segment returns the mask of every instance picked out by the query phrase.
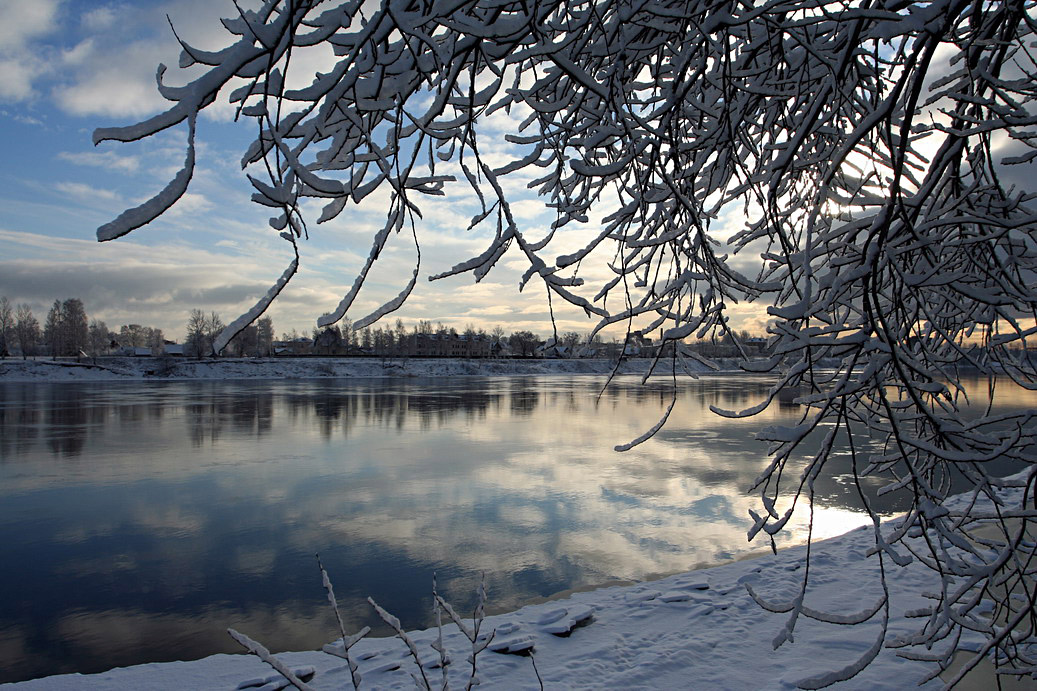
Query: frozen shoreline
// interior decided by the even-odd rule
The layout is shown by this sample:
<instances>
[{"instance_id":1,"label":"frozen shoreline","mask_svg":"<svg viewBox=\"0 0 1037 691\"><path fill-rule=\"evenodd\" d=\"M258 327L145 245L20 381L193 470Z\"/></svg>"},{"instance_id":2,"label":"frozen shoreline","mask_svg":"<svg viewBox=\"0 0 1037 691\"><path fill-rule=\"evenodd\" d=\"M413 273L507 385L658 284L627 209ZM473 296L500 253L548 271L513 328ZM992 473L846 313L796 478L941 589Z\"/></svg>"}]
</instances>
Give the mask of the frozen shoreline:
<instances>
[{"instance_id":1,"label":"frozen shoreline","mask_svg":"<svg viewBox=\"0 0 1037 691\"><path fill-rule=\"evenodd\" d=\"M615 363L607 359L458 359L294 357L201 360L167 357L106 357L102 358L20 360L8 359L0 361L0 382L53 382L220 379L292 379L356 377L532 376L557 374L568 375L609 375ZM635 358L622 361L619 373L644 375L652 366L652 359ZM656 376L668 376L672 371L671 362L663 360L657 367ZM695 373L705 373L713 371L698 363L688 362ZM732 361L722 366L724 372L739 372Z\"/></svg>"},{"instance_id":2,"label":"frozen shoreline","mask_svg":"<svg viewBox=\"0 0 1037 691\"><path fill-rule=\"evenodd\" d=\"M576 593L567 598L530 605L513 612L486 617L483 631L495 630L494 647L533 648L536 673L529 657L486 650L479 655L479 679L489 688L538 689L537 672L546 688L737 688L792 689L809 677L831 672L854 662L872 646L879 631L881 614L857 626L843 626L799 618L793 641L774 651L771 640L785 627L789 615L766 612L749 595L746 584L772 603L794 598L803 572L804 546L769 555L637 584ZM53 676L4 686L29 691L77 689L211 689L256 688L279 676L254 656L221 654L195 661L146 664L90 675ZM814 544L811 560L811 584L806 602L813 608L845 614L869 609L882 594L877 578L878 560L866 556L874 535L868 526ZM362 639L351 651L367 689L413 689L411 674L417 669L399 638ZM891 611L887 640L914 631L922 621L904 614L927 603L921 592L939 584L933 574L916 562L889 575ZM882 648L874 662L853 679L830 688L895 690L914 686L933 666L896 656L896 650ZM352 688L345 660L319 651L281 653L277 657L293 669L312 668L311 687L319 689ZM451 687L460 688L467 681L469 642L454 625L443 625L443 641L453 662L447 666ZM435 628L411 633L431 684L440 684ZM976 650L979 640L971 633L961 641L966 648ZM1012 489L1003 496L1010 501L1020 501L1021 491ZM938 677L919 688L937 688L943 683ZM984 688L967 684L958 688Z\"/></svg>"}]
</instances>

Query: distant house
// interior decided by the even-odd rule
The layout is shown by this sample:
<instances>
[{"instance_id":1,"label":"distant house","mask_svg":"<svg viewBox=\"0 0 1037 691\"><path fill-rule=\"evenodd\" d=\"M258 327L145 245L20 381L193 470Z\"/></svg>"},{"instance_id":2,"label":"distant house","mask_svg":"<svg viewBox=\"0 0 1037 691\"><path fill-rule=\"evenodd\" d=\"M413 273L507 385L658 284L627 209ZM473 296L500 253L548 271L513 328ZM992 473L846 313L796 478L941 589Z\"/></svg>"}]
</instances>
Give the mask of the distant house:
<instances>
[{"instance_id":1,"label":"distant house","mask_svg":"<svg viewBox=\"0 0 1037 691\"><path fill-rule=\"evenodd\" d=\"M285 341L275 341L271 344L274 355L284 355L288 356L297 355L310 355L313 351L313 343L311 339L305 337L301 337L296 339Z\"/></svg>"},{"instance_id":2,"label":"distant house","mask_svg":"<svg viewBox=\"0 0 1037 691\"><path fill-rule=\"evenodd\" d=\"M400 353L409 357L442 357L475 358L490 357L492 353L491 339L483 335L466 336L453 333L427 334L417 333L408 336Z\"/></svg>"},{"instance_id":3,"label":"distant house","mask_svg":"<svg viewBox=\"0 0 1037 691\"><path fill-rule=\"evenodd\" d=\"M185 345L171 342L165 342L162 354L169 356L180 357L186 356L184 346Z\"/></svg>"},{"instance_id":4,"label":"distant house","mask_svg":"<svg viewBox=\"0 0 1037 691\"><path fill-rule=\"evenodd\" d=\"M536 347L534 352L537 357L552 359L565 359L572 358L574 354L573 349L569 346L555 342L553 338Z\"/></svg>"},{"instance_id":5,"label":"distant house","mask_svg":"<svg viewBox=\"0 0 1037 691\"><path fill-rule=\"evenodd\" d=\"M492 339L486 335L476 334L472 336L460 335L457 337L463 345L463 357L475 358L490 357L492 353Z\"/></svg>"},{"instance_id":6,"label":"distant house","mask_svg":"<svg viewBox=\"0 0 1037 691\"><path fill-rule=\"evenodd\" d=\"M653 344L653 340L638 333L631 333L623 347L623 355L629 357L655 357L658 347Z\"/></svg>"},{"instance_id":7,"label":"distant house","mask_svg":"<svg viewBox=\"0 0 1037 691\"><path fill-rule=\"evenodd\" d=\"M769 351L768 344L768 339L763 337L751 337L743 340L743 345L748 353L752 355L760 355L765 354Z\"/></svg>"},{"instance_id":8,"label":"distant house","mask_svg":"<svg viewBox=\"0 0 1037 691\"><path fill-rule=\"evenodd\" d=\"M147 347L131 346L122 346L115 351L115 355L126 357L152 357L152 349Z\"/></svg>"},{"instance_id":9,"label":"distant house","mask_svg":"<svg viewBox=\"0 0 1037 691\"><path fill-rule=\"evenodd\" d=\"M605 356L606 346L600 342L593 343L588 343L577 347L575 353L576 357L583 358L597 358Z\"/></svg>"},{"instance_id":10,"label":"distant house","mask_svg":"<svg viewBox=\"0 0 1037 691\"><path fill-rule=\"evenodd\" d=\"M345 345L341 337L340 333L336 330L329 328L320 332L312 343L311 350L312 354L327 355L340 355L345 353Z\"/></svg>"}]
</instances>

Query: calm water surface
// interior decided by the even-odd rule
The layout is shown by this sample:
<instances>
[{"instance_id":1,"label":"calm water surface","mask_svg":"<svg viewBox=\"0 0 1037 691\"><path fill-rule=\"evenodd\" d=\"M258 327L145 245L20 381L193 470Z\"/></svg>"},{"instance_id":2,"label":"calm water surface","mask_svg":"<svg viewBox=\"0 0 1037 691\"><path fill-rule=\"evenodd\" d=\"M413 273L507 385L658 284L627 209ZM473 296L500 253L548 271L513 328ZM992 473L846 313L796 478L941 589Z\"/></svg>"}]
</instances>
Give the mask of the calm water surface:
<instances>
[{"instance_id":1,"label":"calm water surface","mask_svg":"<svg viewBox=\"0 0 1037 691\"><path fill-rule=\"evenodd\" d=\"M678 402L666 428L652 440L623 455L612 450L652 426L672 399L673 383L621 378L601 394L603 379L557 377L503 378L63 384L0 384L0 682L70 671L93 672L140 662L191 659L239 649L224 632L231 625L277 650L316 648L337 636L313 555L319 552L332 577L349 630L380 625L365 601L369 594L411 628L429 626L432 574L454 606L470 608L482 572L494 607L506 610L560 591L618 580L637 580L735 558L766 546L746 543L747 509L757 504L745 491L764 466L766 448L751 437L763 425L799 419L799 407L774 406L750 421L724 420L707 411L710 404L740 410L761 400L767 380L731 375L677 383ZM815 512L822 535L836 534L863 523L846 468L833 467L820 489ZM778 542L803 540L801 524Z\"/></svg>"}]
</instances>

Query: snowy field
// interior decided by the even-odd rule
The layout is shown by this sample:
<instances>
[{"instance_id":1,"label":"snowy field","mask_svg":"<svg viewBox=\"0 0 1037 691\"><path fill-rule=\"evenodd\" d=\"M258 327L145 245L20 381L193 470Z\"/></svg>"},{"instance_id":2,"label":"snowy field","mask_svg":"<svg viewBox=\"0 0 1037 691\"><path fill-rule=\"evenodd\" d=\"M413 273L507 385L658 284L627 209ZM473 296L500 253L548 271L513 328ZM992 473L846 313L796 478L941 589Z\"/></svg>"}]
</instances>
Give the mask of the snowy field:
<instances>
[{"instance_id":1,"label":"snowy field","mask_svg":"<svg viewBox=\"0 0 1037 691\"><path fill-rule=\"evenodd\" d=\"M774 604L793 599L803 575L805 548L800 547L759 558L629 586L606 588L526 607L511 613L485 618L481 631L493 633L492 642L478 657L478 676L485 688L526 689L548 688L739 689L792 689L804 681L851 664L874 644L882 615L857 626L825 625L801 616L792 641L774 651L772 641L787 624L787 615L765 612L750 596L746 585ZM30 691L74 689L279 689L279 677L255 656L217 655L198 661L140 665L93 675L52 676L9 686ZM868 527L814 545L806 603L810 607L846 615L870 609L881 595L876 559L865 557L873 537ZM351 650L366 689L411 689L417 668L400 638L361 639ZM890 576L890 638L913 631L922 620L905 618L905 612L926 605L919 593L936 586L932 574L915 562ZM874 662L853 679L832 688L865 689L910 689L932 669L928 664L899 658L894 650L882 648ZM346 661L323 651L278 654L279 659L305 676L316 690L352 688ZM463 688L471 668L466 660L472 646L455 625L443 625L442 636L451 663L446 666L451 688ZM438 653L431 647L438 635L436 628L410 633L431 686L442 682ZM958 688L995 688L989 675ZM1029 679L1007 688L1034 688ZM941 679L934 679L921 688L940 688ZM965 646L975 647L978 641L965 639ZM1019 502L1018 494L1005 497Z\"/></svg>"},{"instance_id":2,"label":"snowy field","mask_svg":"<svg viewBox=\"0 0 1037 691\"><path fill-rule=\"evenodd\" d=\"M608 375L615 364L607 359L536 360L510 359L467 360L463 359L415 359L288 357L273 358L201 360L158 357L152 358L107 357L101 358L20 360L8 359L0 361L0 381L71 381L153 379L292 379L346 377L514 376L519 375L575 374ZM652 365L652 359L630 359L621 363L620 374L644 374ZM672 363L663 359L656 369L661 376L672 372ZM697 372L710 371L704 366L693 362L687 365ZM732 362L722 368L734 371L738 367Z\"/></svg>"}]
</instances>

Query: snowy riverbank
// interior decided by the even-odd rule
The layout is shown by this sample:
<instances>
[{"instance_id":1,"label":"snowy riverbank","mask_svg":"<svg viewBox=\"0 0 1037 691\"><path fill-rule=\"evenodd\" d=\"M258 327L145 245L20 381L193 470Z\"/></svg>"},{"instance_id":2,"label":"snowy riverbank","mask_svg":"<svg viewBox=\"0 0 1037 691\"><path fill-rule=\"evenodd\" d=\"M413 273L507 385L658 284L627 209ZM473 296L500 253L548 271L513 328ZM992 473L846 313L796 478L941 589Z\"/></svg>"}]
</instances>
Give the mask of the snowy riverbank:
<instances>
[{"instance_id":1,"label":"snowy riverbank","mask_svg":"<svg viewBox=\"0 0 1037 691\"><path fill-rule=\"evenodd\" d=\"M746 584L771 602L792 601L803 576L805 548L799 547L764 557L676 575L657 581L580 593L485 619L482 631L495 631L492 646L478 656L479 677L485 688L539 689L538 672L545 688L602 688L791 689L811 677L828 673L854 662L874 644L880 628L881 613L866 623L853 626L826 624L800 617L793 640L775 651L771 643L787 623L788 615L765 612L749 595ZM91 675L53 676L8 686L26 691L122 689L277 689L278 675L252 655L216 655L198 661L148 664ZM813 545L807 606L844 615L869 609L881 595L877 559L866 555L874 537L867 526ZM413 689L411 674L417 670L400 638L363 639L352 649L365 689ZM904 614L928 603L919 593L939 587L935 577L916 562L905 568L894 568L887 579L891 606L888 640L918 629L922 621ZM882 648L874 662L853 679L832 688L900 689L913 687L933 666L899 657L894 649ZM308 684L317 689L352 688L345 660L317 651L279 654L288 666L314 674ZM466 660L471 645L455 625L443 626L443 641L452 663L447 666L450 686L462 689L470 670ZM433 687L440 683L435 628L410 634ZM989 676L958 688L992 688ZM1019 503L1022 491L1014 490L1005 493L1008 503ZM491 650L533 650L532 658ZM1008 688L1033 688L1033 679L1025 679ZM963 646L976 650L978 640L965 637ZM938 688L942 682L937 678L921 688ZM963 503L961 496L948 505Z\"/></svg>"},{"instance_id":2,"label":"snowy riverbank","mask_svg":"<svg viewBox=\"0 0 1037 691\"><path fill-rule=\"evenodd\" d=\"M102 358L21 360L9 359L0 361L0 381L15 382L50 381L108 381L154 379L295 379L349 377L385 377L508 376L564 374L569 375L608 375L615 365L608 359L413 359L293 357L202 360L166 357L106 357ZM647 359L629 359L622 363L619 372L625 374L642 374L648 371L654 361ZM672 372L671 362L659 362L658 372L662 375ZM688 362L693 372L711 371L700 363ZM733 361L722 366L733 371L738 369Z\"/></svg>"}]
</instances>

